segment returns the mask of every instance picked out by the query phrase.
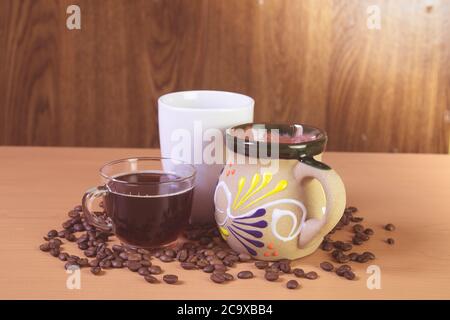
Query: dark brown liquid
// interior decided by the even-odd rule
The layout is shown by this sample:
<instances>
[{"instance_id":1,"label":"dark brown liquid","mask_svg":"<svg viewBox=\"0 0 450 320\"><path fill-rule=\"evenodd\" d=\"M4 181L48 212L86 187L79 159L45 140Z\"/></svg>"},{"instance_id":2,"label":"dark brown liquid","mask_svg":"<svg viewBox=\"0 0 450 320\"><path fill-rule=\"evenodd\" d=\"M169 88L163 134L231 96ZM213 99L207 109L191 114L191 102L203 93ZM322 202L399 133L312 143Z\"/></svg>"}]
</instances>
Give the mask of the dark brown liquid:
<instances>
[{"instance_id":1,"label":"dark brown liquid","mask_svg":"<svg viewBox=\"0 0 450 320\"><path fill-rule=\"evenodd\" d=\"M187 224L190 216L192 202L193 188L184 191L176 181L181 178L172 174L149 172L127 174L115 177L115 181L108 182L108 187L111 192L105 197L106 210L114 225L114 232L121 241L131 246L149 248L163 245L175 241ZM158 182L174 182L174 183L159 184Z\"/></svg>"}]
</instances>

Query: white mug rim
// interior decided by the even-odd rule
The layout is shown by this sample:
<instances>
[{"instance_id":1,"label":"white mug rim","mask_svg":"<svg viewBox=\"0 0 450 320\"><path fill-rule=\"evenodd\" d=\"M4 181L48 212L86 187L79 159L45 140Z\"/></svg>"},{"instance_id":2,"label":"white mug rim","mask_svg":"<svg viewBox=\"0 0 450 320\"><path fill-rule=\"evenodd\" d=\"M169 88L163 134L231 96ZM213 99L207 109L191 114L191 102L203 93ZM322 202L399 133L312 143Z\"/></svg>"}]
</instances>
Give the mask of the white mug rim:
<instances>
[{"instance_id":1,"label":"white mug rim","mask_svg":"<svg viewBox=\"0 0 450 320\"><path fill-rule=\"evenodd\" d=\"M255 103L254 99L249 96L240 93L227 91L215 90L187 90L185 91L181 91L171 92L160 96L158 100L158 104L165 107L181 111L184 110L191 112L199 112L222 111L228 111L245 110L252 109ZM167 99L171 97L177 97L185 95L190 93L194 93L200 95L216 94L220 94L225 96L229 96L231 95L239 98L243 101L242 104L237 104L236 106L228 107L196 107L184 106L176 105L171 102L168 102Z\"/></svg>"}]
</instances>

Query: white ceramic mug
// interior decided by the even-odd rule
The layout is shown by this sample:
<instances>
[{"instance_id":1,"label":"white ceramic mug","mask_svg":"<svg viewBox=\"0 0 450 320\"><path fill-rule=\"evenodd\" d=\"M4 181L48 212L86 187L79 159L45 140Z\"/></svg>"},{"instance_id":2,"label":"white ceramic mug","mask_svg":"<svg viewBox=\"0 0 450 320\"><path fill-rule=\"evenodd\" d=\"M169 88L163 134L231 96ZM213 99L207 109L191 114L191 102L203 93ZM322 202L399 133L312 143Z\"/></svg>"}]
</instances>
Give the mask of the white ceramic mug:
<instances>
[{"instance_id":1,"label":"white ceramic mug","mask_svg":"<svg viewBox=\"0 0 450 320\"><path fill-rule=\"evenodd\" d=\"M169 93L160 97L158 101L158 115L161 156L188 162L196 166L197 174L191 218L191 224L214 224L214 190L225 161L225 153L224 132L227 128L246 123L253 122L254 100L247 96L233 92L198 90ZM207 156L214 143L215 149L212 158Z\"/></svg>"}]
</instances>

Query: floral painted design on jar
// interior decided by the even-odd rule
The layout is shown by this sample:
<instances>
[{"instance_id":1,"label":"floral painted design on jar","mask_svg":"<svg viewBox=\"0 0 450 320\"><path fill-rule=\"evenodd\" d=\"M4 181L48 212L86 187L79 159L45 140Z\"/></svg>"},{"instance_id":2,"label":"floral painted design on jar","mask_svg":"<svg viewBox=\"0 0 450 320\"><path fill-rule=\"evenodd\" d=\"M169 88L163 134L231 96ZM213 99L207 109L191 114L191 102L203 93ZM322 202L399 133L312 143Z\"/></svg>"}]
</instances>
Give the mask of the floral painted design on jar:
<instances>
[{"instance_id":1,"label":"floral painted design on jar","mask_svg":"<svg viewBox=\"0 0 450 320\"><path fill-rule=\"evenodd\" d=\"M215 191L214 200L216 209L215 218L221 235L235 251L250 253L254 258L264 260L295 259L311 253L318 247L324 235L330 231L341 217L345 206L345 190L339 176L326 165L319 161L326 141L326 135L318 129L301 125L285 126L271 125L278 129L277 134L280 138L277 144L273 141L274 134L266 135L256 135L251 139L240 136L233 131L237 128L247 130L261 127L263 125L247 124L227 130L228 161L221 175ZM249 148L252 144L258 147L279 148L279 157L270 161L277 161L277 166L271 167L249 159L259 157L250 153ZM237 161L244 156L244 163ZM293 141L289 141L289 134L293 136ZM257 139L258 136L263 137L262 141ZM306 131L305 137L300 133Z\"/></svg>"}]
</instances>

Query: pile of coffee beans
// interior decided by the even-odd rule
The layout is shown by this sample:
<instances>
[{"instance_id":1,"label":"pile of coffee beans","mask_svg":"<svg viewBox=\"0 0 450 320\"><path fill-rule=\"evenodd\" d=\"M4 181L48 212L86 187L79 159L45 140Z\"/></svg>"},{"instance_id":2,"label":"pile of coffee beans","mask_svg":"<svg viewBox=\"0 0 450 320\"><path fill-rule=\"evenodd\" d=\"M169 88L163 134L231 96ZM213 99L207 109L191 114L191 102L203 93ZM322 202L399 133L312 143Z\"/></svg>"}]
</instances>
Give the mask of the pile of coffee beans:
<instances>
[{"instance_id":1,"label":"pile of coffee beans","mask_svg":"<svg viewBox=\"0 0 450 320\"><path fill-rule=\"evenodd\" d=\"M171 285L179 283L178 275L164 274L160 264L176 262L185 270L199 270L209 274L209 279L214 283L221 284L236 280L230 271L237 264L252 262L252 258L249 254L236 252L228 247L219 235L216 227L198 227L187 230L184 235L185 241L180 242L172 248L162 248L150 250L142 249L134 249L123 245L111 244L112 234L99 230L88 222L84 217L81 206L77 206L68 212L69 219L62 223L62 230L50 230L44 238L46 242L40 245L41 250L65 262L64 268L68 269L72 266L83 268L90 268L91 273L95 275L101 275L110 269L126 269L139 275L150 284L154 284L164 282ZM337 275L349 280L353 280L357 277L347 263L352 262L365 263L376 258L374 254L368 251L361 253L351 252L355 246L359 246L370 239L374 234L373 230L362 225L363 217L356 216L357 208L348 206L345 210L343 217L336 226L324 239L320 247L325 251L329 252L333 261L342 265L335 267L330 261L325 261L320 264L320 268L328 273L334 271ZM281 274L294 276L301 279L314 280L320 276L314 271L305 272L302 268L291 268L291 261L283 259L275 262L259 261L254 261L255 268L264 272L264 279L271 282L279 282ZM352 241L333 241L332 237L335 232L342 229L350 224L353 234ZM74 242L83 253L85 257L78 257L62 250L63 241ZM257 277L251 270L244 270L237 274L235 278L245 280ZM292 279L286 282L286 289L296 289L300 287L297 280ZM387 224L384 229L392 231L396 228L391 224ZM106 212L102 211L95 214L106 217ZM393 238L386 241L393 244Z\"/></svg>"}]
</instances>

